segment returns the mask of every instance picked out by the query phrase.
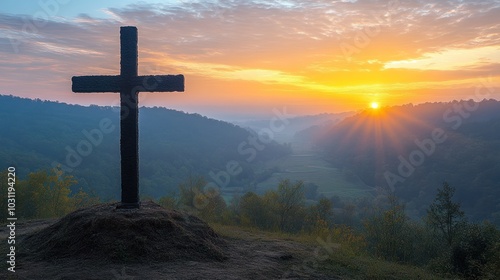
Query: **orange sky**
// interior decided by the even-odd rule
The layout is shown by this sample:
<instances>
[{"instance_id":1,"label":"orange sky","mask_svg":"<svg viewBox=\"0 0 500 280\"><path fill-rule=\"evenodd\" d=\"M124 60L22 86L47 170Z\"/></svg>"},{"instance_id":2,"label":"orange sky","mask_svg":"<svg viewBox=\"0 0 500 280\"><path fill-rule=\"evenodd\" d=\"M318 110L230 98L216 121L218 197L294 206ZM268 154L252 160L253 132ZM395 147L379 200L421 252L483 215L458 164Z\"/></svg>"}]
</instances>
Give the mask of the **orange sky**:
<instances>
[{"instance_id":1,"label":"orange sky","mask_svg":"<svg viewBox=\"0 0 500 280\"><path fill-rule=\"evenodd\" d=\"M117 94L75 94L71 92L71 75L119 74L119 26L134 25L139 28L139 74L185 74L187 90L183 93L141 93L141 105L160 106L221 118L272 113L273 108L286 108L294 114L311 114L365 109L375 100L383 106L407 103L417 103L477 98L476 87L487 88L489 98L500 99L500 3L496 1L381 1L374 0L342 1L237 1L163 1L161 5L150 1L132 5L118 4L113 1L99 1L101 6L80 9L70 2L48 10L36 6L25 13L12 9L0 12L0 93L83 104L115 105L119 103ZM93 9L101 12L95 15Z\"/></svg>"}]
</instances>

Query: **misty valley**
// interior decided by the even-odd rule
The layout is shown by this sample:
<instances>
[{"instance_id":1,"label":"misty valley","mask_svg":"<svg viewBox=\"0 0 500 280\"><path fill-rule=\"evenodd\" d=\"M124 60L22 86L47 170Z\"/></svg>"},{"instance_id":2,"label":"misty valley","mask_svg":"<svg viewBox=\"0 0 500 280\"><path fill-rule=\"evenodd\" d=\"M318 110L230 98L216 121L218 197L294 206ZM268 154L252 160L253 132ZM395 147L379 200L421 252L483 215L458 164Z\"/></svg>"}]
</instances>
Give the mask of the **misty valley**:
<instances>
[{"instance_id":1,"label":"misty valley","mask_svg":"<svg viewBox=\"0 0 500 280\"><path fill-rule=\"evenodd\" d=\"M254 229L273 236L315 240L321 236L328 236L330 243L329 258L322 260L323 270L354 280L354 271L342 267L355 265L357 273L369 276L375 266L382 267L379 278L391 274L405 277L406 265L415 266L411 279L438 279L456 276L473 279L494 279L500 271L500 102L486 99L385 107L376 106L357 112L292 117L285 108L274 110L272 117L251 120L225 121L163 108L140 108L139 119L140 191L141 201L189 213L196 216L222 232L239 232L243 229ZM114 203L119 200L120 189L119 110L109 107L72 105L0 95L0 163L2 167L15 166L18 192L18 218L28 220L59 218L75 210L101 203ZM2 181L1 207L7 208L5 196L8 185ZM287 271L304 272L299 263ZM289 255L278 255L281 262ZM7 213L1 215L5 221Z\"/></svg>"}]
</instances>

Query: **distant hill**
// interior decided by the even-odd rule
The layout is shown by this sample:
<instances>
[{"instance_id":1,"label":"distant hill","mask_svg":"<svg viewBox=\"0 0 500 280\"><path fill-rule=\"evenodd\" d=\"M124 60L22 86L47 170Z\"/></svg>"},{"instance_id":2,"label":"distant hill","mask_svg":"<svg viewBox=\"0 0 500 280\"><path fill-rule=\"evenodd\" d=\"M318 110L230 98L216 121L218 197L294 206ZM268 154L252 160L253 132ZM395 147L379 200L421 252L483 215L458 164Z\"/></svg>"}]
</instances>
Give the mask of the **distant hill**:
<instances>
[{"instance_id":1,"label":"distant hill","mask_svg":"<svg viewBox=\"0 0 500 280\"><path fill-rule=\"evenodd\" d=\"M346 117L353 115L355 112L346 112L342 113L330 114L324 113L324 114L300 116L287 117L286 122L283 126L278 129L275 129L274 134L274 140L280 143L292 143L295 148L300 149L304 148L301 139L295 137L296 133L311 127L330 125L337 123ZM263 129L269 129L272 119L264 119L262 120L232 121L234 122L231 122L241 127L251 129L257 132Z\"/></svg>"},{"instance_id":2,"label":"distant hill","mask_svg":"<svg viewBox=\"0 0 500 280\"><path fill-rule=\"evenodd\" d=\"M299 137L308 139L325 158L336 166L350 170L360 177L367 185L393 191L408 203L407 208L410 215L419 216L423 215L427 206L435 196L436 190L445 181L457 188L456 197L462 204L471 219L476 220L489 219L500 225L500 101L486 100L476 103L471 100L445 103L431 103L390 107L377 110L367 110L345 119L337 124L307 129L299 133Z\"/></svg>"},{"instance_id":3,"label":"distant hill","mask_svg":"<svg viewBox=\"0 0 500 280\"><path fill-rule=\"evenodd\" d=\"M11 165L15 165L19 176L24 176L28 173L42 169L49 169L57 166L67 173L75 176L79 183L75 187L94 192L104 199L118 198L120 194L119 172L119 113L117 108L93 106L89 107L0 95L0 167L4 169ZM193 174L203 176L209 181L218 179L222 187L238 186L251 184L255 176L254 167L255 163L281 157L289 153L289 148L275 142L263 143L256 148L252 145L250 140L255 138L249 131L232 124L193 114L154 107L156 108L141 108L139 113L140 153L140 174L141 194L154 197L158 197L177 190L177 184ZM222 172L226 172L228 162L236 161L243 169L237 176L231 176L227 184Z\"/></svg>"}]
</instances>

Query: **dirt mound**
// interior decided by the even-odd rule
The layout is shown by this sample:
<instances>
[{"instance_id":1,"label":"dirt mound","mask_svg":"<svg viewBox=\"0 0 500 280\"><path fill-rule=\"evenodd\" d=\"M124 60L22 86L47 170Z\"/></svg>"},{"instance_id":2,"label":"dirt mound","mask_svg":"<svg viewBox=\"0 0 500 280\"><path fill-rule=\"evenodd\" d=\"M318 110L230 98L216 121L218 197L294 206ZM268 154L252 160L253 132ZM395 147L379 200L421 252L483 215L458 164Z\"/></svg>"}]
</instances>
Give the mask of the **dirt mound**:
<instances>
[{"instance_id":1,"label":"dirt mound","mask_svg":"<svg viewBox=\"0 0 500 280\"><path fill-rule=\"evenodd\" d=\"M190 260L196 261L209 260L216 260L221 261L227 258L223 250L224 242L207 224L195 216L172 210L167 210L152 202L144 202L139 209L116 209L117 203L103 204L79 210L69 214L51 226L28 236L22 242L27 256L39 259L48 259L74 257L95 258L113 261L142 261L146 262L157 261Z\"/></svg>"}]
</instances>

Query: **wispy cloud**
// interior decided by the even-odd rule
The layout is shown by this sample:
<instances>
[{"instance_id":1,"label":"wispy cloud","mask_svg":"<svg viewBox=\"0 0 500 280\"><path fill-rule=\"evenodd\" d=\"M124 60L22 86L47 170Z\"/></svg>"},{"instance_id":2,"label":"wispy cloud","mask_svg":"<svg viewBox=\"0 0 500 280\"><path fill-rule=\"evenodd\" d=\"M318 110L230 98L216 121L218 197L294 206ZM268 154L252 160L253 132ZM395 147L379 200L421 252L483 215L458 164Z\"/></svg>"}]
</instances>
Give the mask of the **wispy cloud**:
<instances>
[{"instance_id":1,"label":"wispy cloud","mask_svg":"<svg viewBox=\"0 0 500 280\"><path fill-rule=\"evenodd\" d=\"M53 44L55 43L35 42L35 44L39 51L42 52L44 51L51 52L58 54L65 54L78 55L76 54L91 55L93 56L98 55L100 56L105 55L101 52L86 49L69 47Z\"/></svg>"},{"instance_id":2,"label":"wispy cloud","mask_svg":"<svg viewBox=\"0 0 500 280\"><path fill-rule=\"evenodd\" d=\"M253 102L253 91L265 89L267 93L284 86L305 100L322 108L324 101L317 96L327 94L333 98L338 94L350 94L355 98L362 99L364 94L399 94L405 88L413 90L443 89L441 99L452 99L449 89L468 87L481 75L493 76L496 83L500 84L500 68L497 63L500 59L500 2L493 0L470 1L376 0L366 1L296 0L254 1L235 0L179 1L168 4L136 4L123 7L102 7L108 18L95 18L83 13L75 18L48 18L41 28L27 28L25 15L0 14L0 71L6 74L0 79L2 92L23 94L34 89L44 89L48 93L69 86L59 81L68 80L71 75L96 74L114 74L119 72L118 27L124 25L135 25L139 27L140 43L140 65L142 74L184 73L199 81L213 79L219 82L210 84L213 94L224 91L225 83L240 81L261 84L258 88L241 87L241 107ZM27 79L26 75L45 79L35 79L28 87L19 81ZM30 21L42 25L41 20L27 17ZM286 96L280 96L279 102L286 104ZM66 102L73 97L68 88ZM26 66L37 60L37 67ZM437 98L434 90L429 99ZM202 105L205 100L200 98L197 102ZM43 82L51 77L53 82ZM13 43L19 49L15 53ZM414 99L408 94L408 102ZM204 87L196 84L195 89Z\"/></svg>"},{"instance_id":3,"label":"wispy cloud","mask_svg":"<svg viewBox=\"0 0 500 280\"><path fill-rule=\"evenodd\" d=\"M470 67L474 68L486 64L491 64L500 61L500 46L485 46L487 47L482 47L458 49L447 49L443 51L424 54L421 58L407 60L391 61L385 64L383 67L387 69L392 68L401 68L427 70L457 70L466 69Z\"/></svg>"}]
</instances>

